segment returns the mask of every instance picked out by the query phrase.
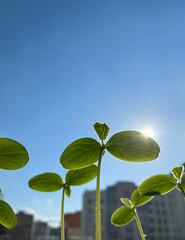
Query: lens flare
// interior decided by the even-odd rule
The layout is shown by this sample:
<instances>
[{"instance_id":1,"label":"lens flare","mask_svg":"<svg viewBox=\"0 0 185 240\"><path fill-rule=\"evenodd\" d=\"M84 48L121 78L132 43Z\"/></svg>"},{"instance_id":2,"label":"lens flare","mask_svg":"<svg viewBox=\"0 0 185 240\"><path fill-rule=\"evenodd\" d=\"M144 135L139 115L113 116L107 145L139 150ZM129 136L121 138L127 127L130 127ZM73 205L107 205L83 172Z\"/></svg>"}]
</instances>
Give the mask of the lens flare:
<instances>
[{"instance_id":1,"label":"lens flare","mask_svg":"<svg viewBox=\"0 0 185 240\"><path fill-rule=\"evenodd\" d=\"M141 131L144 135L145 135L149 137L153 137L152 138L154 137L154 132L150 129L148 128Z\"/></svg>"}]
</instances>

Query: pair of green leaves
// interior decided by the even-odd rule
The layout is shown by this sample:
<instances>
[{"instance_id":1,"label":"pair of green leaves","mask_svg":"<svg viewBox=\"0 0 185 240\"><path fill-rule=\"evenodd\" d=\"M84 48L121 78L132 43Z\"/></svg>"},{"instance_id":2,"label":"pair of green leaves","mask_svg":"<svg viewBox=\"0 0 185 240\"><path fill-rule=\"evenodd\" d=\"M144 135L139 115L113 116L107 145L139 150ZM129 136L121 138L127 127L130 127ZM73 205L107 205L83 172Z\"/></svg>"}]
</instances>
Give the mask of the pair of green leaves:
<instances>
[{"instance_id":1,"label":"pair of green leaves","mask_svg":"<svg viewBox=\"0 0 185 240\"><path fill-rule=\"evenodd\" d=\"M42 192L52 192L57 191L63 188L65 189L65 193L69 198L71 193L70 187L73 186L78 186L87 183L93 179L97 176L97 166L93 165L82 169L74 170L69 170L66 175L65 178L65 184L63 181L60 175L59 175L55 173L45 173L38 175L34 177L29 180L29 187L35 190Z\"/></svg>"},{"instance_id":2,"label":"pair of green leaves","mask_svg":"<svg viewBox=\"0 0 185 240\"><path fill-rule=\"evenodd\" d=\"M29 160L29 156L27 151L24 146L23 146L19 143L11 139L5 138L0 138L0 169L9 170L14 170L19 169L25 166ZM0 200L0 223L4 226L8 228L12 228L15 227L17 222L16 217L12 209L9 204L2 200Z\"/></svg>"},{"instance_id":3,"label":"pair of green leaves","mask_svg":"<svg viewBox=\"0 0 185 240\"><path fill-rule=\"evenodd\" d=\"M132 194L130 201L128 198L121 198L121 201L127 206L123 206L117 209L113 214L111 218L111 222L116 226L120 226L125 225L132 221L135 217L136 211L135 213L135 208L140 206L151 200L154 197L152 196L144 196L140 195L138 189L136 189Z\"/></svg>"},{"instance_id":4,"label":"pair of green leaves","mask_svg":"<svg viewBox=\"0 0 185 240\"><path fill-rule=\"evenodd\" d=\"M148 137L141 133L136 131L124 131L115 134L111 137L105 145L103 143L102 145L92 138L82 138L75 141L70 144L64 151L61 156L60 161L63 167L69 169L77 169L85 167L90 165L96 162L100 159L102 152L105 148L110 154L122 160L133 162L143 162L152 160L158 157L160 149L158 145L152 138ZM105 140L107 136L109 131L109 127L105 124L98 123L94 123L94 127L101 141Z\"/></svg>"},{"instance_id":5,"label":"pair of green leaves","mask_svg":"<svg viewBox=\"0 0 185 240\"><path fill-rule=\"evenodd\" d=\"M161 195L169 192L175 188L175 186L178 190L183 191L185 192L185 181L184 166L179 166L181 167L176 167L172 169L172 175L173 173L174 178L171 176L166 174L161 174L155 175L147 179L139 186L139 190L140 194L151 196L152 195ZM175 178L176 178L176 180L174 179Z\"/></svg>"}]
</instances>

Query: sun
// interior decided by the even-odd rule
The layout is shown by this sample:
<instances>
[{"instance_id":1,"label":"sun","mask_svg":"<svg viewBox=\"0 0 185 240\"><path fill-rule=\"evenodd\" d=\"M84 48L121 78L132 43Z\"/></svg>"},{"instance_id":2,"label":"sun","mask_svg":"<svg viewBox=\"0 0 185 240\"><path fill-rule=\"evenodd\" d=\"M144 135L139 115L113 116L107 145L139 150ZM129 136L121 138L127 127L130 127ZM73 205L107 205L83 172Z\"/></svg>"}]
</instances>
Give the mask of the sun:
<instances>
[{"instance_id":1,"label":"sun","mask_svg":"<svg viewBox=\"0 0 185 240\"><path fill-rule=\"evenodd\" d=\"M147 136L150 137L154 138L152 137L154 137L154 133L151 129L147 128L145 130L144 128L141 132Z\"/></svg>"}]
</instances>

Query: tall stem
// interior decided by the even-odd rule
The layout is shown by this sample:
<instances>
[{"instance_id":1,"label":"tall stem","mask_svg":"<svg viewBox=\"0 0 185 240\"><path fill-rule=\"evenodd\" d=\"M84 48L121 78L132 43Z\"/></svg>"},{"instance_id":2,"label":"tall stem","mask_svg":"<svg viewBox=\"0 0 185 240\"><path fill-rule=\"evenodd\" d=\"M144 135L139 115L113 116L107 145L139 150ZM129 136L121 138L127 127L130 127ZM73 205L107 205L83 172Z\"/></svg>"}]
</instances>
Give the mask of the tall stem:
<instances>
[{"instance_id":1,"label":"tall stem","mask_svg":"<svg viewBox=\"0 0 185 240\"><path fill-rule=\"evenodd\" d=\"M65 193L64 195L65 189L65 187L63 187L62 198L61 214L61 240L65 240L65 236L64 223L64 199Z\"/></svg>"},{"instance_id":2,"label":"tall stem","mask_svg":"<svg viewBox=\"0 0 185 240\"><path fill-rule=\"evenodd\" d=\"M138 226L139 230L142 240L145 240L145 236L140 222L136 209L134 209L136 221Z\"/></svg>"},{"instance_id":3,"label":"tall stem","mask_svg":"<svg viewBox=\"0 0 185 240\"><path fill-rule=\"evenodd\" d=\"M104 146L103 146L102 147L102 151L101 151L99 160L98 165L97 183L96 188L96 240L101 240L101 216L100 201L101 197L100 199L100 180L101 164L102 158L104 150ZM103 142L102 144L103 145Z\"/></svg>"}]
</instances>

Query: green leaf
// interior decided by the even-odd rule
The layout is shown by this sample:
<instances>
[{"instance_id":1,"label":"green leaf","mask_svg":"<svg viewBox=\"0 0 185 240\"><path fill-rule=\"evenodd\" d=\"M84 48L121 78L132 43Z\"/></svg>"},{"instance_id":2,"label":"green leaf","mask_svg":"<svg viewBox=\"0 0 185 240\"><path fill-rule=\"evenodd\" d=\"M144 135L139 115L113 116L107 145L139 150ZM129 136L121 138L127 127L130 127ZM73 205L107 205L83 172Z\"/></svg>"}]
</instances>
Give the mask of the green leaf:
<instances>
[{"instance_id":1,"label":"green leaf","mask_svg":"<svg viewBox=\"0 0 185 240\"><path fill-rule=\"evenodd\" d=\"M0 201L0 223L7 228L14 228L16 226L17 222L16 216L13 211L9 204L8 205L5 201L1 200Z\"/></svg>"},{"instance_id":2,"label":"green leaf","mask_svg":"<svg viewBox=\"0 0 185 240\"><path fill-rule=\"evenodd\" d=\"M184 173L181 179L181 187L182 185L184 192L185 190L185 173Z\"/></svg>"},{"instance_id":3,"label":"green leaf","mask_svg":"<svg viewBox=\"0 0 185 240\"><path fill-rule=\"evenodd\" d=\"M181 167L177 167L173 168L171 172L172 172L173 176L177 179L181 179L182 176L184 172L184 166L179 166Z\"/></svg>"},{"instance_id":4,"label":"green leaf","mask_svg":"<svg viewBox=\"0 0 185 240\"><path fill-rule=\"evenodd\" d=\"M96 132L100 139L101 140L105 140L107 138L109 131L110 128L109 128L107 124L103 123L101 123L97 122L93 125Z\"/></svg>"},{"instance_id":5,"label":"green leaf","mask_svg":"<svg viewBox=\"0 0 185 240\"><path fill-rule=\"evenodd\" d=\"M35 190L42 192L52 192L60 190L64 185L62 178L57 174L56 173L52 173L48 172L49 173L44 173L36 176L30 179L29 182L29 187Z\"/></svg>"},{"instance_id":6,"label":"green leaf","mask_svg":"<svg viewBox=\"0 0 185 240\"><path fill-rule=\"evenodd\" d=\"M141 184L138 189L140 194L152 196L157 195L161 195L166 193L170 191L175 188L177 184L175 180L171 176L164 174L157 174L159 175L155 175L147 179L142 183Z\"/></svg>"},{"instance_id":7,"label":"green leaf","mask_svg":"<svg viewBox=\"0 0 185 240\"><path fill-rule=\"evenodd\" d=\"M67 185L64 190L67 197L70 197L71 193L71 187L68 185Z\"/></svg>"},{"instance_id":8,"label":"green leaf","mask_svg":"<svg viewBox=\"0 0 185 240\"><path fill-rule=\"evenodd\" d=\"M91 138L81 138L71 143L64 151L61 156L60 161L60 162L64 168L71 169L78 169L89 166L98 161L101 153L102 149L101 145L95 140Z\"/></svg>"},{"instance_id":9,"label":"green leaf","mask_svg":"<svg viewBox=\"0 0 185 240\"><path fill-rule=\"evenodd\" d=\"M183 189L184 193L185 191L185 173L184 173L181 179L181 180L180 184ZM181 190L178 185L177 188L180 192Z\"/></svg>"},{"instance_id":10,"label":"green leaf","mask_svg":"<svg viewBox=\"0 0 185 240\"><path fill-rule=\"evenodd\" d=\"M116 134L111 137L105 146L108 151L114 156L122 160L134 162L143 162L152 160L158 157L160 150L160 149L157 143L151 138L139 132L135 131L124 131Z\"/></svg>"},{"instance_id":11,"label":"green leaf","mask_svg":"<svg viewBox=\"0 0 185 240\"><path fill-rule=\"evenodd\" d=\"M133 193L132 192L131 201L133 205L133 207L137 207L142 205L146 203L152 199L154 197L152 196L148 196L140 195L138 189L136 189Z\"/></svg>"},{"instance_id":12,"label":"green leaf","mask_svg":"<svg viewBox=\"0 0 185 240\"><path fill-rule=\"evenodd\" d=\"M113 213L113 214L111 218L111 220L112 224L116 226L120 226L125 225L132 221L135 216L134 211L134 210L127 206L123 206L119 208Z\"/></svg>"},{"instance_id":13,"label":"green leaf","mask_svg":"<svg viewBox=\"0 0 185 240\"><path fill-rule=\"evenodd\" d=\"M132 202L127 198L121 198L121 201L125 204L130 207L132 207Z\"/></svg>"},{"instance_id":14,"label":"green leaf","mask_svg":"<svg viewBox=\"0 0 185 240\"><path fill-rule=\"evenodd\" d=\"M28 153L26 149L19 143L13 140L6 138L0 138L0 169L9 170L14 170L19 169L25 166L27 163L29 159Z\"/></svg>"},{"instance_id":15,"label":"green leaf","mask_svg":"<svg viewBox=\"0 0 185 240\"><path fill-rule=\"evenodd\" d=\"M66 175L66 181L65 179L66 184L67 184L71 186L77 186L82 185L86 183L87 183L93 179L97 176L98 169L96 165L93 165L88 167L76 170L69 170Z\"/></svg>"}]
</instances>

